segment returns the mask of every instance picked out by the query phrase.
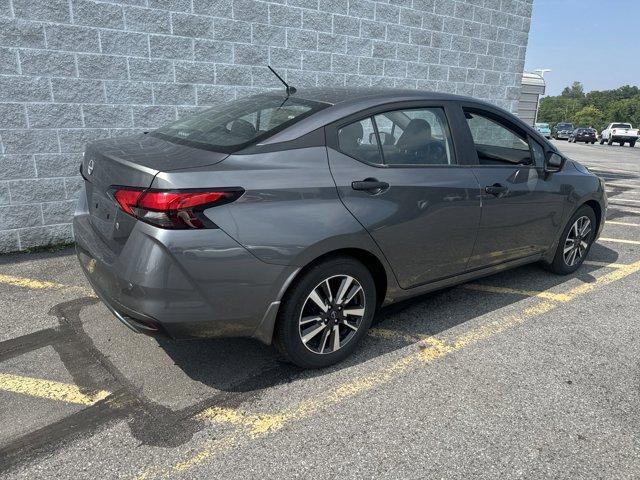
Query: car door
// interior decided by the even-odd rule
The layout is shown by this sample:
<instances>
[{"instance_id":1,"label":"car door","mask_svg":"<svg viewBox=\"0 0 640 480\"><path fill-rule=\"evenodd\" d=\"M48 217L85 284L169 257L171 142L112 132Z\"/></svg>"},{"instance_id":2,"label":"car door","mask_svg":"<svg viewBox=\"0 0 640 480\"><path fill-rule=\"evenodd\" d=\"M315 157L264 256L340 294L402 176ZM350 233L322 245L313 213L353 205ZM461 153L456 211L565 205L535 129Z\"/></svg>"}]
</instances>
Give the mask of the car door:
<instances>
[{"instance_id":1,"label":"car door","mask_svg":"<svg viewBox=\"0 0 640 480\"><path fill-rule=\"evenodd\" d=\"M566 193L560 180L556 181L555 174L544 172L545 147L526 131L499 111L489 107L463 106L463 113L467 127L467 139L478 163L472 169L480 184L482 199L482 216L476 244L468 268L473 269L540 254L548 249L553 243L561 224Z\"/></svg>"},{"instance_id":2,"label":"car door","mask_svg":"<svg viewBox=\"0 0 640 480\"><path fill-rule=\"evenodd\" d=\"M346 207L372 236L388 260L402 288L409 288L463 272L472 252L480 219L479 185L471 169L460 165L456 147L457 136L450 126L447 113L449 106L445 101L438 104L411 103L376 109L355 115L327 128L327 140L329 164L341 199Z\"/></svg>"}]
</instances>

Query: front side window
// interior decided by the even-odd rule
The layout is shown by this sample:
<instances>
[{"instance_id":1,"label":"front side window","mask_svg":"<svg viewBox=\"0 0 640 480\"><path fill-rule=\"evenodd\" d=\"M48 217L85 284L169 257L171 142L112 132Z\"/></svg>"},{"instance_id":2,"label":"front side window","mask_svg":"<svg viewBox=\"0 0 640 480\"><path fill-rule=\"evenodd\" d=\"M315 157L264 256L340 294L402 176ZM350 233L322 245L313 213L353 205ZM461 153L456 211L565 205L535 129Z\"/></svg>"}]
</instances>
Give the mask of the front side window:
<instances>
[{"instance_id":1,"label":"front side window","mask_svg":"<svg viewBox=\"0 0 640 480\"><path fill-rule=\"evenodd\" d=\"M474 111L465 111L465 116L474 142L480 165L498 165L511 164L528 165L533 164L530 147L525 137L495 120Z\"/></svg>"},{"instance_id":2,"label":"front side window","mask_svg":"<svg viewBox=\"0 0 640 480\"><path fill-rule=\"evenodd\" d=\"M327 106L326 104L290 97L260 95L236 100L216 106L203 112L183 118L176 122L152 132L151 134L174 143L184 144L196 148L231 153L266 138Z\"/></svg>"},{"instance_id":3,"label":"front side window","mask_svg":"<svg viewBox=\"0 0 640 480\"><path fill-rule=\"evenodd\" d=\"M531 148L533 155L534 161L536 166L540 167L544 166L545 158L545 151L542 145L532 139L531 144Z\"/></svg>"}]
</instances>

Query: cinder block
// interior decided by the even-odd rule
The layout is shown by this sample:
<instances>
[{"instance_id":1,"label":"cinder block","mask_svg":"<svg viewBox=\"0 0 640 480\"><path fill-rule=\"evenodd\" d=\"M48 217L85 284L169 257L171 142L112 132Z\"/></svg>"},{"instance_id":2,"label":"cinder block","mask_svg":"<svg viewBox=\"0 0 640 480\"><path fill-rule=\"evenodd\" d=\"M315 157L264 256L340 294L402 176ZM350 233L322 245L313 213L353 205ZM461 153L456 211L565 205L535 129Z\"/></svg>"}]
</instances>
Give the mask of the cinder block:
<instances>
[{"instance_id":1,"label":"cinder block","mask_svg":"<svg viewBox=\"0 0 640 480\"><path fill-rule=\"evenodd\" d=\"M53 225L49 226L45 226L22 229L18 230L20 241L20 245L22 249L26 249L39 246L53 245L72 242L73 238L72 229L71 225Z\"/></svg>"},{"instance_id":2,"label":"cinder block","mask_svg":"<svg viewBox=\"0 0 640 480\"><path fill-rule=\"evenodd\" d=\"M103 103L105 98L102 80L77 79L65 78L51 78L51 89L53 93L53 101L64 103Z\"/></svg>"},{"instance_id":3,"label":"cinder block","mask_svg":"<svg viewBox=\"0 0 640 480\"><path fill-rule=\"evenodd\" d=\"M29 154L49 152L59 152L57 134L55 130L19 129L13 130L0 130L0 136L4 145L4 154Z\"/></svg>"},{"instance_id":4,"label":"cinder block","mask_svg":"<svg viewBox=\"0 0 640 480\"><path fill-rule=\"evenodd\" d=\"M170 13L166 11L139 7L130 7L128 6L124 8L124 18L126 29L132 31L167 34L171 34L171 28Z\"/></svg>"},{"instance_id":5,"label":"cinder block","mask_svg":"<svg viewBox=\"0 0 640 480\"><path fill-rule=\"evenodd\" d=\"M30 48L44 48L45 44L45 37L44 28L41 24L33 23L20 19L16 19L0 18L0 46Z\"/></svg>"},{"instance_id":6,"label":"cinder block","mask_svg":"<svg viewBox=\"0 0 640 480\"><path fill-rule=\"evenodd\" d=\"M66 200L66 198L63 178L50 178L48 179L14 180L9 182L12 204L22 204L39 203L49 201Z\"/></svg>"},{"instance_id":7,"label":"cinder block","mask_svg":"<svg viewBox=\"0 0 640 480\"><path fill-rule=\"evenodd\" d=\"M25 111L25 106L21 104L14 104L8 103L6 104L0 104L0 129L27 128L27 121Z\"/></svg>"},{"instance_id":8,"label":"cinder block","mask_svg":"<svg viewBox=\"0 0 640 480\"><path fill-rule=\"evenodd\" d=\"M71 15L68 0L49 0L45 1L39 0L13 0L13 8L15 16L19 18L32 20L47 21L66 23L70 22Z\"/></svg>"},{"instance_id":9,"label":"cinder block","mask_svg":"<svg viewBox=\"0 0 640 480\"><path fill-rule=\"evenodd\" d=\"M122 29L124 26L124 18L122 6L112 3L96 2L89 0L72 0L71 4L73 12L75 24L96 27L116 29Z\"/></svg>"},{"instance_id":10,"label":"cinder block","mask_svg":"<svg viewBox=\"0 0 640 480\"><path fill-rule=\"evenodd\" d=\"M125 82L113 81L105 81L106 102L111 104L148 105L153 103L153 94L152 83L135 82L123 81Z\"/></svg>"},{"instance_id":11,"label":"cinder block","mask_svg":"<svg viewBox=\"0 0 640 480\"><path fill-rule=\"evenodd\" d=\"M30 128L74 128L83 127L82 115L81 110L79 105L69 104L55 104L48 103L44 104L31 104L27 105L27 111Z\"/></svg>"},{"instance_id":12,"label":"cinder block","mask_svg":"<svg viewBox=\"0 0 640 480\"><path fill-rule=\"evenodd\" d=\"M143 33L106 30L100 30L101 51L105 54L130 56L149 57L149 44L148 35Z\"/></svg>"},{"instance_id":13,"label":"cinder block","mask_svg":"<svg viewBox=\"0 0 640 480\"><path fill-rule=\"evenodd\" d=\"M45 51L47 50L19 50L20 63L23 74L42 76L73 77L77 76L74 56L72 53Z\"/></svg>"},{"instance_id":14,"label":"cinder block","mask_svg":"<svg viewBox=\"0 0 640 480\"><path fill-rule=\"evenodd\" d=\"M118 56L83 54L78 54L77 60L79 76L85 78L123 80L127 80L127 62L126 58Z\"/></svg>"},{"instance_id":15,"label":"cinder block","mask_svg":"<svg viewBox=\"0 0 640 480\"><path fill-rule=\"evenodd\" d=\"M155 84L153 89L154 93L154 103L157 105L196 105L196 95L195 86L190 84Z\"/></svg>"},{"instance_id":16,"label":"cinder block","mask_svg":"<svg viewBox=\"0 0 640 480\"><path fill-rule=\"evenodd\" d=\"M94 53L100 52L100 43L97 29L65 25L53 24L45 26L47 45L48 49Z\"/></svg>"},{"instance_id":17,"label":"cinder block","mask_svg":"<svg viewBox=\"0 0 640 480\"><path fill-rule=\"evenodd\" d=\"M0 172L2 172L2 180L21 179L25 179L34 178L36 175L36 165L32 155L0 155ZM8 185L5 185L7 189L6 194L6 202L3 202L3 195L2 186L5 182L0 182L0 204L8 203Z\"/></svg>"}]
</instances>

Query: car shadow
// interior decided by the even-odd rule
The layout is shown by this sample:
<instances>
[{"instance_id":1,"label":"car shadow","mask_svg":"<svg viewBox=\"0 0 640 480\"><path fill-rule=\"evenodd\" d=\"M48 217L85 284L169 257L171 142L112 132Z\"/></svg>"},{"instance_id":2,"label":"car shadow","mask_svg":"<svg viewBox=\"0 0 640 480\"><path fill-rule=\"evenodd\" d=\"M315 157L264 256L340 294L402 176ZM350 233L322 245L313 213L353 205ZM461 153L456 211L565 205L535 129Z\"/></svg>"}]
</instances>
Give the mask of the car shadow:
<instances>
[{"instance_id":1,"label":"car shadow","mask_svg":"<svg viewBox=\"0 0 640 480\"><path fill-rule=\"evenodd\" d=\"M273 348L249 339L218 339L177 342L165 339L158 339L158 344L180 369L190 378L220 391L240 393L255 392L282 384L324 375L357 365L407 346L410 342L369 335L353 355L338 365L320 370L303 370L281 361ZM374 320L374 327L399 331L409 336L426 335L438 335L476 318L494 312L523 300L524 296L470 291L462 285L419 296L381 309ZM567 276L558 276L547 271L537 263L498 273L479 280L479 283L528 290L547 291L574 279L589 283L596 281L595 272L607 267L584 265L574 274ZM618 258L617 252L599 244L593 244L588 260L615 264Z\"/></svg>"}]
</instances>

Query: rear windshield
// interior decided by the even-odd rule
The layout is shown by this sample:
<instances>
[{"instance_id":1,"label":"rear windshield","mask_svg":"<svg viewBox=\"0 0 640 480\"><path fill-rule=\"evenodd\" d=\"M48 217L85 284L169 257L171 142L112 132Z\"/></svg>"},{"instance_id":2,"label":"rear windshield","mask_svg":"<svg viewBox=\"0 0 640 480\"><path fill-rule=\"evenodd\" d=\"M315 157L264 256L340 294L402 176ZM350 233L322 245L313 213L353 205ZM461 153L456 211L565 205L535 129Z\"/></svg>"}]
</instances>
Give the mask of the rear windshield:
<instances>
[{"instance_id":1,"label":"rear windshield","mask_svg":"<svg viewBox=\"0 0 640 480\"><path fill-rule=\"evenodd\" d=\"M150 134L175 143L187 145L196 148L231 153L264 139L314 113L329 105L292 97L260 95L236 100L213 107L197 114L185 117L176 122L156 130Z\"/></svg>"},{"instance_id":2,"label":"rear windshield","mask_svg":"<svg viewBox=\"0 0 640 480\"><path fill-rule=\"evenodd\" d=\"M535 125L539 128L549 128L549 124L545 123L538 123Z\"/></svg>"},{"instance_id":3,"label":"rear windshield","mask_svg":"<svg viewBox=\"0 0 640 480\"><path fill-rule=\"evenodd\" d=\"M612 124L612 128L621 128L630 129L631 127L631 125L629 124L622 123Z\"/></svg>"}]
</instances>

